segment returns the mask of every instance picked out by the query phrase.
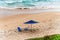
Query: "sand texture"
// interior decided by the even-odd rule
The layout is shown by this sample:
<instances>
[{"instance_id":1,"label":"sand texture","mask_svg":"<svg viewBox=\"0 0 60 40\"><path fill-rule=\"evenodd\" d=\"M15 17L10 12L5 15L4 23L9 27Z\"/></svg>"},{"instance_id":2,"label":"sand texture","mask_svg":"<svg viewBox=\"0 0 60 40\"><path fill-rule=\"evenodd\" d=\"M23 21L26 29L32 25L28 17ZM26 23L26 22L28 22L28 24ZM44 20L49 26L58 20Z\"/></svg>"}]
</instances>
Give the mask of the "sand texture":
<instances>
[{"instance_id":1,"label":"sand texture","mask_svg":"<svg viewBox=\"0 0 60 40\"><path fill-rule=\"evenodd\" d=\"M22 14L10 16L6 17L0 18L0 40L22 40L30 38L39 37L47 35L56 34L60 34L60 12L40 12L42 13L32 14ZM36 28L40 30L38 30L33 32L27 31L29 32L26 31L18 32L17 29L18 26L22 28L23 29L26 27L30 28L32 26L28 24L25 24L23 23L30 20L34 20L40 23L34 24L33 23L33 28L37 29Z\"/></svg>"}]
</instances>

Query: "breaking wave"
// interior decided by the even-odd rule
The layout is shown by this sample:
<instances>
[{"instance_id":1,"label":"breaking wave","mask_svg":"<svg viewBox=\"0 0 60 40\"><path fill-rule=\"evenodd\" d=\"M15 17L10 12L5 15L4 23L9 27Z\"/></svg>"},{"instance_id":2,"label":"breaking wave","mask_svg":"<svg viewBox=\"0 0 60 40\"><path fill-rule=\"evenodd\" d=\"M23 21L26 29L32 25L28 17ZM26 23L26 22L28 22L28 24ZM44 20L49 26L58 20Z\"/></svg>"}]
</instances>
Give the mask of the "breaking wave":
<instances>
[{"instance_id":1,"label":"breaking wave","mask_svg":"<svg viewBox=\"0 0 60 40\"><path fill-rule=\"evenodd\" d=\"M0 7L11 8L16 8L25 7L29 7L42 6L59 6L60 4L60 0L0 0Z\"/></svg>"}]
</instances>

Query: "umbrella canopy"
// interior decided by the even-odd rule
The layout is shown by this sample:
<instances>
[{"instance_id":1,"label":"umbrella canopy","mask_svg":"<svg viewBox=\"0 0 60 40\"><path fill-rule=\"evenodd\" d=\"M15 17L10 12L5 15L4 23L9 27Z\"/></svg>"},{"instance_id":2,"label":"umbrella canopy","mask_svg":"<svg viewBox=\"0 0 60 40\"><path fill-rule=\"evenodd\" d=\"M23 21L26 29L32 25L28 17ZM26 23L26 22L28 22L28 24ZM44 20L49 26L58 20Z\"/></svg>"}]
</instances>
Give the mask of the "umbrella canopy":
<instances>
[{"instance_id":1,"label":"umbrella canopy","mask_svg":"<svg viewBox=\"0 0 60 40\"><path fill-rule=\"evenodd\" d=\"M32 20L30 20L24 23L25 24L35 24L39 22Z\"/></svg>"}]
</instances>

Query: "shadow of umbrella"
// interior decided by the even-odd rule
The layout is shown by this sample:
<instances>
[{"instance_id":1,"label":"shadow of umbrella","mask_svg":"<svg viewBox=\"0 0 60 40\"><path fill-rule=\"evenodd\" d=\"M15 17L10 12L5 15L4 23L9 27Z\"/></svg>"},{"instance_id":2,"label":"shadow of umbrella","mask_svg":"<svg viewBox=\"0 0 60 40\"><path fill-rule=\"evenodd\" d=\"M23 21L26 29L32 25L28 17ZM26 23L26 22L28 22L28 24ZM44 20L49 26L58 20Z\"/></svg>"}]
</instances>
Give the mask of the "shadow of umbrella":
<instances>
[{"instance_id":1,"label":"shadow of umbrella","mask_svg":"<svg viewBox=\"0 0 60 40\"><path fill-rule=\"evenodd\" d=\"M39 22L32 20L30 20L24 23L25 24L31 24L31 29L32 29L32 24L34 24L39 23ZM32 31L32 30L31 30L31 31Z\"/></svg>"}]
</instances>

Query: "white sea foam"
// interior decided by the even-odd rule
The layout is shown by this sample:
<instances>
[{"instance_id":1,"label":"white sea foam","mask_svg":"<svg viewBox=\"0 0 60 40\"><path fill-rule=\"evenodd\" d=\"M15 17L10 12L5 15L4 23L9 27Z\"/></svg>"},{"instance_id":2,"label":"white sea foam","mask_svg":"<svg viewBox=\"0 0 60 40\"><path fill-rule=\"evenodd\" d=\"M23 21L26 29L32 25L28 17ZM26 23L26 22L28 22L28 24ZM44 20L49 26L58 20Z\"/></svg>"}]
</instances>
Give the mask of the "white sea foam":
<instances>
[{"instance_id":1,"label":"white sea foam","mask_svg":"<svg viewBox=\"0 0 60 40\"><path fill-rule=\"evenodd\" d=\"M0 0L0 7L3 8L7 8L11 9L23 7L31 7L40 6L38 7L42 6L43 7L52 5L57 6L59 6L60 4L60 0Z\"/></svg>"},{"instance_id":2,"label":"white sea foam","mask_svg":"<svg viewBox=\"0 0 60 40\"><path fill-rule=\"evenodd\" d=\"M28 15L28 13L30 14L33 13L31 14L43 12L55 11L53 12L57 11L60 12L60 0L45 0L47 1L43 0L34 0L36 1L32 0L0 0L0 8L5 8L3 9L1 9L0 12L0 17L3 16L1 17L6 16L10 16L11 15L22 14L27 13ZM27 11L23 10L23 11L20 10L18 11L19 8L23 8L22 9L26 8L30 9ZM8 10L3 10L6 9L8 9ZM14 10L9 10L11 9L12 9ZM36 10L33 9L38 9ZM34 6L33 7L33 5L34 5ZM31 9L33 10L30 10Z\"/></svg>"}]
</instances>

